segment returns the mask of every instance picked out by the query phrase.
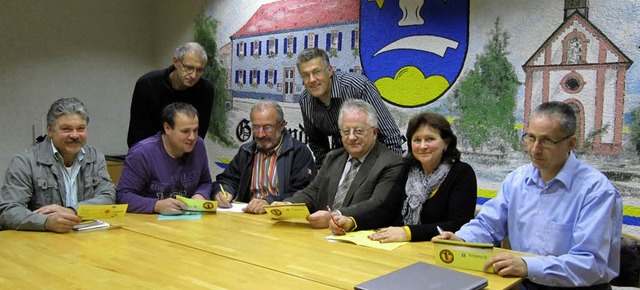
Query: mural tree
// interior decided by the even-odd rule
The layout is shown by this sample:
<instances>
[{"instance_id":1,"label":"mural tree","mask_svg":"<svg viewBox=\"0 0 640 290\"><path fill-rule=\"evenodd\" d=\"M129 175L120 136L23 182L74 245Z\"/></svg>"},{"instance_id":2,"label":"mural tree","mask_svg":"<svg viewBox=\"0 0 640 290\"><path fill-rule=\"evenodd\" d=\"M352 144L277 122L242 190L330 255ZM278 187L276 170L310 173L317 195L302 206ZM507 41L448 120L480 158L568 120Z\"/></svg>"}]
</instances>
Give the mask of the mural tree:
<instances>
[{"instance_id":1,"label":"mural tree","mask_svg":"<svg viewBox=\"0 0 640 290\"><path fill-rule=\"evenodd\" d=\"M503 154L509 146L515 149L518 141L514 127L515 123L514 113L516 105L517 88L521 84L518 80L513 67L506 57L509 53L507 49L509 36L501 27L498 17L495 22L494 27L489 34L490 38L482 53L477 57L474 67L460 83L454 94L454 111L458 117L455 125L465 144L475 151L489 148L494 149L499 148Z\"/></svg>"},{"instance_id":2,"label":"mural tree","mask_svg":"<svg viewBox=\"0 0 640 290\"><path fill-rule=\"evenodd\" d=\"M209 138L213 141L228 147L234 145L234 143L229 135L227 128L227 120L225 103L227 99L227 93L225 85L226 79L226 74L225 70L215 58L217 54L217 45L214 37L217 31L217 21L201 13L197 17L195 21L194 41L200 43L204 48L209 58L203 77L207 78L213 83L215 90L215 95L212 114L208 134Z\"/></svg>"}]
</instances>

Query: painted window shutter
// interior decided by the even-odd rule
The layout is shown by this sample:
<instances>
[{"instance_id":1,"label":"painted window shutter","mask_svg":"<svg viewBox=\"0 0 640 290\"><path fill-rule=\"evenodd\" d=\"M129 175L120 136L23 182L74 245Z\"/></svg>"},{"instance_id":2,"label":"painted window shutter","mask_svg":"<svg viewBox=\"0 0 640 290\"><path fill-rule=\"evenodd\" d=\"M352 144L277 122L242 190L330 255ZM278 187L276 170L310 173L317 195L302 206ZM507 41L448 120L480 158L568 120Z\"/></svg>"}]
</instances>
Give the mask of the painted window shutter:
<instances>
[{"instance_id":1,"label":"painted window shutter","mask_svg":"<svg viewBox=\"0 0 640 290\"><path fill-rule=\"evenodd\" d=\"M331 41L331 33L327 33L326 38L326 50L327 52L330 51Z\"/></svg>"},{"instance_id":2,"label":"painted window shutter","mask_svg":"<svg viewBox=\"0 0 640 290\"><path fill-rule=\"evenodd\" d=\"M351 33L351 49L352 51L355 47L355 30L352 30Z\"/></svg>"},{"instance_id":3,"label":"painted window shutter","mask_svg":"<svg viewBox=\"0 0 640 290\"><path fill-rule=\"evenodd\" d=\"M304 49L307 49L309 47L308 44L308 36L305 36L304 39Z\"/></svg>"},{"instance_id":4,"label":"painted window shutter","mask_svg":"<svg viewBox=\"0 0 640 290\"><path fill-rule=\"evenodd\" d=\"M338 51L342 51L342 32L339 32L338 35Z\"/></svg>"},{"instance_id":5,"label":"painted window shutter","mask_svg":"<svg viewBox=\"0 0 640 290\"><path fill-rule=\"evenodd\" d=\"M293 40L294 41L293 46L293 52L294 54L297 53L297 37L294 37Z\"/></svg>"}]
</instances>

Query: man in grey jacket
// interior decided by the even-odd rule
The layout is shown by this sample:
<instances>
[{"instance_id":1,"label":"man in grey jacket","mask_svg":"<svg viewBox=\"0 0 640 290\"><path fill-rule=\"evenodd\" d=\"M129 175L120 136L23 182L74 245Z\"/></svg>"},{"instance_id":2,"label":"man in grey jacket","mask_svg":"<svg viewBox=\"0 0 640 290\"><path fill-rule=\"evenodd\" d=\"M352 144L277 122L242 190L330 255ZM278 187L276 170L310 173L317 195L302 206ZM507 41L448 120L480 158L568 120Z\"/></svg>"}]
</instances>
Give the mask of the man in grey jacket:
<instances>
[{"instance_id":1,"label":"man in grey jacket","mask_svg":"<svg viewBox=\"0 0 640 290\"><path fill-rule=\"evenodd\" d=\"M80 204L113 204L115 200L115 190L107 170L105 157L94 148L85 146L89 119L85 105L76 98L64 98L58 100L51 105L47 115L47 136L44 140L12 158L5 175L4 184L0 192L0 228L21 230L48 231L61 233L68 232L76 225L82 220L76 213Z\"/></svg>"}]
</instances>

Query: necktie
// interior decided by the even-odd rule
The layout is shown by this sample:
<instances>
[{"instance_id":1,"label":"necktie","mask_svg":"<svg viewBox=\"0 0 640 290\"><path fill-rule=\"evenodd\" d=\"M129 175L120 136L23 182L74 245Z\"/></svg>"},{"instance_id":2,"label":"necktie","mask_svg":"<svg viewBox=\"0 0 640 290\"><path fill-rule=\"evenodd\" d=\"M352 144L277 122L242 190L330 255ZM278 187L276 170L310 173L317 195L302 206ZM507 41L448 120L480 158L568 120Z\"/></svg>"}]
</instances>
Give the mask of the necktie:
<instances>
[{"instance_id":1,"label":"necktie","mask_svg":"<svg viewBox=\"0 0 640 290\"><path fill-rule=\"evenodd\" d=\"M357 173L359 167L361 163L358 159L354 158L350 158L351 166L348 172L343 181L339 186L334 201L333 205L333 209L339 209L343 206L344 200L351 184Z\"/></svg>"}]
</instances>

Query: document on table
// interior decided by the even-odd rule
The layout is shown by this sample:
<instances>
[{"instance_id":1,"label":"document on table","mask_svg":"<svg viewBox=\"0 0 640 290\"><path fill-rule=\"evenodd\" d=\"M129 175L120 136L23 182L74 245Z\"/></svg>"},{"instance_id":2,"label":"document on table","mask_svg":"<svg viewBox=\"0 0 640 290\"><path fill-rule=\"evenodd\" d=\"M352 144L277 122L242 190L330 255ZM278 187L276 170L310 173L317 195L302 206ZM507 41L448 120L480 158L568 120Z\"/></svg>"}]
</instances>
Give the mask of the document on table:
<instances>
[{"instance_id":1,"label":"document on table","mask_svg":"<svg viewBox=\"0 0 640 290\"><path fill-rule=\"evenodd\" d=\"M267 213L271 218L279 220L287 220L306 221L306 217L310 214L306 204L302 203L297 203L293 204L274 205L264 206L264 208Z\"/></svg>"},{"instance_id":2,"label":"document on table","mask_svg":"<svg viewBox=\"0 0 640 290\"><path fill-rule=\"evenodd\" d=\"M73 226L72 230L77 231L93 230L98 229L105 229L110 227L110 224L99 220L95 220L97 221L83 223Z\"/></svg>"},{"instance_id":3,"label":"document on table","mask_svg":"<svg viewBox=\"0 0 640 290\"><path fill-rule=\"evenodd\" d=\"M84 220L94 220L106 218L111 218L124 216L128 207L128 204L116 204L114 205L79 205L77 215L81 217Z\"/></svg>"},{"instance_id":4,"label":"document on table","mask_svg":"<svg viewBox=\"0 0 640 290\"><path fill-rule=\"evenodd\" d=\"M216 212L217 207L218 203L217 201L205 200L195 199L191 199L177 194L176 199L184 202L187 206L187 211L200 212Z\"/></svg>"},{"instance_id":5,"label":"document on table","mask_svg":"<svg viewBox=\"0 0 640 290\"><path fill-rule=\"evenodd\" d=\"M232 208L226 208L218 207L217 210L219 212L238 212L242 213L243 211L242 209L246 207L248 205L245 203L231 203Z\"/></svg>"},{"instance_id":6,"label":"document on table","mask_svg":"<svg viewBox=\"0 0 640 290\"><path fill-rule=\"evenodd\" d=\"M363 231L348 232L344 235L332 235L325 237L328 240L349 242L357 245L369 247L391 251L407 243L408 242L399 242L381 243L378 241L374 241L368 238L372 234L376 231L373 230L361 230Z\"/></svg>"}]
</instances>

